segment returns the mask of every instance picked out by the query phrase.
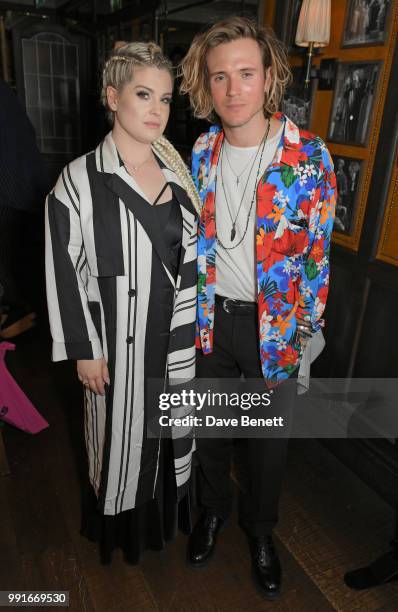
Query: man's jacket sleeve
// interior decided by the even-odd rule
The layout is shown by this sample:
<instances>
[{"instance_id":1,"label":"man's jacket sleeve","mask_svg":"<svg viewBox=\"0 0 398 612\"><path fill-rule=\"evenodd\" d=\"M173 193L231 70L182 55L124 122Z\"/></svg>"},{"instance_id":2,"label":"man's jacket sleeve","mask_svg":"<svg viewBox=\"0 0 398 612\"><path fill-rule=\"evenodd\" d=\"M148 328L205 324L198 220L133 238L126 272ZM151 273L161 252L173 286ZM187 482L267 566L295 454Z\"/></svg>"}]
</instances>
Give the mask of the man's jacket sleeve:
<instances>
[{"instance_id":1,"label":"man's jacket sleeve","mask_svg":"<svg viewBox=\"0 0 398 612\"><path fill-rule=\"evenodd\" d=\"M329 264L330 248L335 212L335 206L337 194L336 181L331 157L325 145L321 141L321 156L320 173L310 210L309 227L309 244L304 255L300 287L302 310L301 314L309 316L312 327L314 333L324 326L322 315L325 308L329 285Z\"/></svg>"}]
</instances>

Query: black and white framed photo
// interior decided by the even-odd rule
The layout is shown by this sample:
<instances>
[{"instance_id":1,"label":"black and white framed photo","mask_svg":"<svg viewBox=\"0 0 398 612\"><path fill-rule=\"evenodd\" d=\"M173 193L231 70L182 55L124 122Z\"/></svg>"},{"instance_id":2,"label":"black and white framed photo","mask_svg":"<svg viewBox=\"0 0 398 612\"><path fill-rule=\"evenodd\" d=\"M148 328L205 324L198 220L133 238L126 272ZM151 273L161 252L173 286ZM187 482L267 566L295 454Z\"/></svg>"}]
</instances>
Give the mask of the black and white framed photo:
<instances>
[{"instance_id":1,"label":"black and white framed photo","mask_svg":"<svg viewBox=\"0 0 398 612\"><path fill-rule=\"evenodd\" d=\"M361 46L366 45L383 44L386 37L386 31L388 24L389 11L392 4L392 0L349 0L347 4L347 9L342 43L343 47Z\"/></svg>"},{"instance_id":2,"label":"black and white framed photo","mask_svg":"<svg viewBox=\"0 0 398 612\"><path fill-rule=\"evenodd\" d=\"M334 168L336 176L338 199L337 197L335 218L333 230L346 235L351 235L353 231L355 223L356 211L361 181L363 160L343 156L333 155Z\"/></svg>"},{"instance_id":3,"label":"black and white framed photo","mask_svg":"<svg viewBox=\"0 0 398 612\"><path fill-rule=\"evenodd\" d=\"M286 89L282 104L282 112L298 126L303 129L309 129L310 127L314 96L316 89L316 79L311 79L310 85L308 89L304 88L304 80L305 76L303 67L292 67L293 80L290 86Z\"/></svg>"},{"instance_id":4,"label":"black and white framed photo","mask_svg":"<svg viewBox=\"0 0 398 612\"><path fill-rule=\"evenodd\" d=\"M328 133L328 140L339 143L361 146L365 146L367 141L381 63L377 62L341 62L338 66L335 91Z\"/></svg>"}]
</instances>

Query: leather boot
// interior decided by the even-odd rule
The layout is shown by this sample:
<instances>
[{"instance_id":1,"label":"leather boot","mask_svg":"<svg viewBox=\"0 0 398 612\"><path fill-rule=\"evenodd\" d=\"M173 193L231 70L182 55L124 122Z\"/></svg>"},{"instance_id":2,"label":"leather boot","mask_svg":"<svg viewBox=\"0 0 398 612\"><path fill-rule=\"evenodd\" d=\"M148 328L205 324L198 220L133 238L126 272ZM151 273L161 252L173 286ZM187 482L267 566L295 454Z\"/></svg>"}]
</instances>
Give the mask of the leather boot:
<instances>
[{"instance_id":1,"label":"leather boot","mask_svg":"<svg viewBox=\"0 0 398 612\"><path fill-rule=\"evenodd\" d=\"M250 547L252 562L252 577L257 588L266 599L272 600L278 597L280 593L281 583L281 568L278 556L273 543L271 536L264 536L250 539Z\"/></svg>"},{"instance_id":2,"label":"leather boot","mask_svg":"<svg viewBox=\"0 0 398 612\"><path fill-rule=\"evenodd\" d=\"M197 522L189 539L188 544L187 558L190 566L196 568L204 567L206 565L213 554L217 540L217 536L224 523L223 519L214 514L206 512L202 514Z\"/></svg>"}]
</instances>

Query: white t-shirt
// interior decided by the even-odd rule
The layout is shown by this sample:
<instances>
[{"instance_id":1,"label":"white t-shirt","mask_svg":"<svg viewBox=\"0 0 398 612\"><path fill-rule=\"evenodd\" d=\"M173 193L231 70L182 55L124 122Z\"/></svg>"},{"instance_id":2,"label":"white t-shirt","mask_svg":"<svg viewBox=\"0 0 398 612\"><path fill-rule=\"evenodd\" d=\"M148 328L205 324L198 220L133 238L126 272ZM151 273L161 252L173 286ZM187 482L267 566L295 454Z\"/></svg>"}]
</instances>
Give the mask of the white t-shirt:
<instances>
[{"instance_id":1,"label":"white t-shirt","mask_svg":"<svg viewBox=\"0 0 398 612\"><path fill-rule=\"evenodd\" d=\"M253 159L259 147L238 147L230 145L225 138L222 151L217 170L216 209L216 220L217 236L223 245L229 247L237 244L243 236L251 203L256 186L255 182L258 171L258 181L274 158L281 136L283 128L283 124L277 134L265 143L260 169L261 146L259 150L248 179ZM248 227L245 237L242 242L236 249L226 250L219 244L217 245L216 266L216 293L222 296L246 301L257 302L256 252L255 245L256 219L256 199L254 199L248 223ZM232 219L235 220L244 190L245 194L235 226L236 232L235 238L231 242ZM230 216L224 194L228 197ZM222 184L221 175L221 169L224 182L225 194ZM240 175L238 185L235 175Z\"/></svg>"}]
</instances>

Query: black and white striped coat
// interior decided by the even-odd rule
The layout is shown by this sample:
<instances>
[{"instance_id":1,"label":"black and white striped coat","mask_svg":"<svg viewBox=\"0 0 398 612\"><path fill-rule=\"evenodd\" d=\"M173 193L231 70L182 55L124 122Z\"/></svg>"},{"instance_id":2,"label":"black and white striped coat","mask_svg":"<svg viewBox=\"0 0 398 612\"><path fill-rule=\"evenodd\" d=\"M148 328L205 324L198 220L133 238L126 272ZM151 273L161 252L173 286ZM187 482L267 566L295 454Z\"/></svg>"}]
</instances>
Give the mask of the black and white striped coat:
<instances>
[{"instance_id":1,"label":"black and white striped coat","mask_svg":"<svg viewBox=\"0 0 398 612\"><path fill-rule=\"evenodd\" d=\"M194 332L196 312L196 246L197 218L192 204L175 173L158 158L163 173L180 205L183 222L182 246L177 282L173 278L167 249L153 207L121 163L110 132L96 150L75 160L64 169L46 203L46 272L48 305L53 345L53 360L106 358L110 372L111 383L104 397L85 391L85 430L91 482L98 496L100 508L104 514L115 514L137 506L153 498L157 476L159 440L145 443L145 346L157 308L162 306L151 301L151 267L153 258L160 258L174 292L174 304L170 332L166 374L171 382L192 379L195 374ZM186 490L191 470L192 440L189 436L173 440L177 489L180 499Z\"/></svg>"}]
</instances>

